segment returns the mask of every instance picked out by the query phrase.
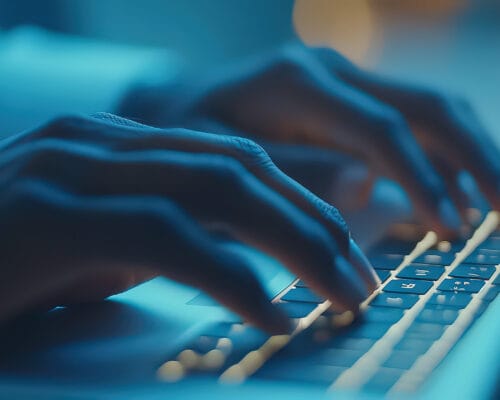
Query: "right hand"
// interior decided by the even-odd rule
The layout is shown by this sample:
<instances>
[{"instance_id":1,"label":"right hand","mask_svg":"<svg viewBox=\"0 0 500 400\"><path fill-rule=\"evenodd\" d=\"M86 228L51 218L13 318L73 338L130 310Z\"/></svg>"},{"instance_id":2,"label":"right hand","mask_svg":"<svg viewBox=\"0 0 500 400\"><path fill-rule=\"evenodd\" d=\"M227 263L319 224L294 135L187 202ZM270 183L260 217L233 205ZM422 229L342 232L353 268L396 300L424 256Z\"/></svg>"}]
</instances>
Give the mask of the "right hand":
<instances>
[{"instance_id":1,"label":"right hand","mask_svg":"<svg viewBox=\"0 0 500 400\"><path fill-rule=\"evenodd\" d=\"M375 183L377 176L388 178L398 183L409 196L418 222L426 230L433 230L442 238L453 238L469 222L468 209L475 206L457 178L466 170L478 186L473 197L484 195L492 209L500 209L500 158L498 148L472 108L465 100L427 88L401 82L361 69L334 50L293 45L284 48L272 55L264 55L234 68L219 69L198 78L185 77L165 86L159 85L139 87L126 95L118 113L157 126L180 126L212 132L227 132L252 138L262 145L281 169L282 163L272 152L271 146L309 147L346 154L367 165ZM365 193L370 193L369 185Z\"/></svg>"},{"instance_id":2,"label":"right hand","mask_svg":"<svg viewBox=\"0 0 500 400\"><path fill-rule=\"evenodd\" d=\"M2 245L0 256L0 322L31 309L102 299L159 274L200 288L250 322L272 333L284 332L288 327L288 321L269 301L261 284L241 256L228 250L209 233L212 226L223 227L240 240L274 256L320 295L329 299L336 311L354 310L379 283L375 273L349 234L346 224L335 208L324 202L279 170L260 146L247 139L176 129L159 130L109 115L102 115L98 118L73 117L56 120L41 128L5 139L0 144L1 197L0 202L0 237Z\"/></svg>"}]
</instances>

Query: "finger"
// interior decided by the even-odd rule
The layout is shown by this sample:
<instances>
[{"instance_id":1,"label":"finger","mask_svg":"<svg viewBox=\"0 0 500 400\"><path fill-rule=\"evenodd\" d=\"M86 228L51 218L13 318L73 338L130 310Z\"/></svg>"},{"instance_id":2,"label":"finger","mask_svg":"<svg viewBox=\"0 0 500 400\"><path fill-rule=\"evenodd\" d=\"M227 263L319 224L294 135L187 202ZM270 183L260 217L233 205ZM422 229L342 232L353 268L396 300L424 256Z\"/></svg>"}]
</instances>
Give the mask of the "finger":
<instances>
[{"instance_id":1,"label":"finger","mask_svg":"<svg viewBox=\"0 0 500 400\"><path fill-rule=\"evenodd\" d=\"M454 166L456 171L464 168L471 172L482 192L487 198L493 208L500 210L500 153L498 145L494 143L491 137L486 131L470 106L452 101L447 105L443 105L444 109L436 112L436 119L441 122L438 127L439 130L448 132L449 141L443 136L443 141L449 145L450 151L442 153L447 157L449 163Z\"/></svg>"},{"instance_id":2,"label":"finger","mask_svg":"<svg viewBox=\"0 0 500 400\"><path fill-rule=\"evenodd\" d=\"M101 113L98 117L105 121L100 121L90 118L67 118L56 121L45 128L46 133L40 134L42 138L47 136L64 138L68 136L68 131L75 131L71 135L71 139L89 142L95 141L99 143L121 151L128 151L144 149L157 149L161 148L191 152L221 154L236 158L249 171L261 181L286 198L309 215L323 224L333 237L343 255L350 260L354 251L349 236L347 225L336 208L323 201L285 174L275 166L264 150L253 142L243 138L217 135L185 130L160 130L149 127L109 114ZM369 288L377 284L363 273ZM369 270L372 266L368 263L362 267L362 271Z\"/></svg>"},{"instance_id":3,"label":"finger","mask_svg":"<svg viewBox=\"0 0 500 400\"><path fill-rule=\"evenodd\" d=\"M272 143L265 146L270 156L285 173L322 198L329 199L338 206L342 213L349 212L357 212L368 203L374 178L367 173L367 168L358 161L346 155L329 150L308 146L285 145L276 143ZM375 272L355 241L351 237L349 249L349 260L363 279L370 291L374 290L380 282ZM344 190L349 186L349 191Z\"/></svg>"},{"instance_id":4,"label":"finger","mask_svg":"<svg viewBox=\"0 0 500 400\"><path fill-rule=\"evenodd\" d=\"M326 230L322 226L246 171L238 162L225 156L196 154L159 150L119 153L82 146L52 141L38 141L37 150L42 156L31 156L31 162L22 171L23 176L50 177L52 182L69 187L81 195L114 195L133 194L161 196L173 200L200 221L210 226L215 224L227 227L242 240L257 247L279 259L296 274L309 283L313 289L332 301L339 310L347 309L354 310L367 295L366 288L354 269L344 268L348 264L343 257L336 252L336 248ZM64 172L60 172L61 159L68 167Z\"/></svg>"},{"instance_id":5,"label":"finger","mask_svg":"<svg viewBox=\"0 0 500 400\"><path fill-rule=\"evenodd\" d=\"M113 149L123 151L132 151L144 149L166 149L197 153L205 153L226 155L237 159L249 171L264 183L291 201L306 212L323 223L332 234L341 247L341 251L348 252L349 235L348 228L341 216L335 208L311 193L277 168L261 146L247 139L233 136L217 135L181 129L162 130L139 124L110 114L100 113L97 117L101 119L79 117L62 119L54 122L45 129L46 133L39 134L40 138L46 136L64 138L68 137L68 131L77 131L70 136L75 140L99 143Z\"/></svg>"},{"instance_id":6,"label":"finger","mask_svg":"<svg viewBox=\"0 0 500 400\"><path fill-rule=\"evenodd\" d=\"M181 210L171 202L154 197L138 196L78 197L51 185L32 180L26 180L15 185L8 200L15 201L16 218L5 216L4 223L15 232L23 232L24 244L30 247L30 253L15 251L9 253L18 255L17 262L25 265L22 281L22 293L14 293L0 306L3 316L27 307L60 290L74 285L100 270L105 274L137 270L153 271L184 283L200 288L253 324L272 333L283 332L288 329L288 321L269 301L260 283L241 258L225 250L208 236Z\"/></svg>"},{"instance_id":7,"label":"finger","mask_svg":"<svg viewBox=\"0 0 500 400\"><path fill-rule=\"evenodd\" d=\"M426 225L442 234L459 229L461 225L460 218L449 197L442 179L435 170L424 151L416 141L404 118L397 110L362 92L341 82L325 80L321 97L323 114L316 117L323 120L325 127L323 133L319 128L316 140L326 146L339 147L356 154L366 160L382 174L396 180L409 194L416 209ZM333 135L329 132L328 125L336 126L340 129Z\"/></svg>"},{"instance_id":8,"label":"finger","mask_svg":"<svg viewBox=\"0 0 500 400\"><path fill-rule=\"evenodd\" d=\"M278 157L282 164L289 167L296 166L298 162L308 162L308 170L311 171L310 165L314 164L317 174L322 176L324 182L324 177L338 172L340 162L344 168L355 161L345 156L341 156L330 151L310 147L294 149L290 146L267 145L267 149L271 149L272 159L267 154L260 146L251 141L233 136L203 135L192 131L192 138L189 142L170 135L160 137L161 141L155 141L155 146L174 146L177 150L204 152L211 151L221 154L226 154L239 160L245 168L266 184L288 199L305 212L322 222L335 238L341 250L355 268L371 292L379 285L379 279L367 259L353 240L349 238L347 246L345 240L349 235L345 222L336 209L316 196L296 181L290 178L290 174L282 172L271 160ZM137 123L104 113L101 117L126 126L137 126ZM320 182L316 188L320 190ZM364 191L368 190L365 185Z\"/></svg>"},{"instance_id":9,"label":"finger","mask_svg":"<svg viewBox=\"0 0 500 400\"><path fill-rule=\"evenodd\" d=\"M471 171L480 186L481 190L494 208L500 209L500 161L498 145L493 141L491 136L482 125L474 111L465 101L448 97L428 89L391 80L363 70L346 61L339 61L337 57L333 57L324 51L320 51L321 59L330 66L341 79L364 91L397 108L414 124L424 128L421 132L426 133L424 140L432 143L441 157L446 157L449 163L455 166L456 171L465 168Z\"/></svg>"}]
</instances>

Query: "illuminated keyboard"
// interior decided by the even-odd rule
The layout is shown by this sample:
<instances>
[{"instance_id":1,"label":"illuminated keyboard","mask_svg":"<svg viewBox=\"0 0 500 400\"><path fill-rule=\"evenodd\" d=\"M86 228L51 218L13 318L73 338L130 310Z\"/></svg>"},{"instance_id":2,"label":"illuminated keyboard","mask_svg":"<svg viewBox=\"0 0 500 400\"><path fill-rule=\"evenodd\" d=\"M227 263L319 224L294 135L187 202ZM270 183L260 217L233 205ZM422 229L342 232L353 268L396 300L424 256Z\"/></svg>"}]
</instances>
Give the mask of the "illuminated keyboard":
<instances>
[{"instance_id":1,"label":"illuminated keyboard","mask_svg":"<svg viewBox=\"0 0 500 400\"><path fill-rule=\"evenodd\" d=\"M261 379L310 383L331 389L368 390L376 392L413 392L421 385L467 330L495 299L500 291L500 214L491 212L468 240L460 243L438 242L435 234L431 231L418 243L410 247L400 244L380 246L368 255L383 284L361 305L362 315L353 321L350 313L337 315L329 311L330 303L319 297L298 280L272 300L296 321L296 328L291 335L270 336L246 324L223 322L209 325L192 341L186 344L176 355L159 367L157 376L164 381L175 381L192 375L209 374L224 382L241 382L247 379Z\"/></svg>"}]
</instances>

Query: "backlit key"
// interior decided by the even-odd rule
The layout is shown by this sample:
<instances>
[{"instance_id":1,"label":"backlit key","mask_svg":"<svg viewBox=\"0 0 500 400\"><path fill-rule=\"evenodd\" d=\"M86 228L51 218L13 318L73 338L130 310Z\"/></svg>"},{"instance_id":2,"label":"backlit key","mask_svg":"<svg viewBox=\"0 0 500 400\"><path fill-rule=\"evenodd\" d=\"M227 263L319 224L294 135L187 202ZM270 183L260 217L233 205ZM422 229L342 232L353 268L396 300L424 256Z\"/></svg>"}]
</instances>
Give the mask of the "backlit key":
<instances>
[{"instance_id":1,"label":"backlit key","mask_svg":"<svg viewBox=\"0 0 500 400\"><path fill-rule=\"evenodd\" d=\"M470 255L464 260L464 262L474 264L484 264L495 265L500 263L500 255L496 254L475 253Z\"/></svg>"},{"instance_id":2,"label":"backlit key","mask_svg":"<svg viewBox=\"0 0 500 400\"><path fill-rule=\"evenodd\" d=\"M427 292L432 286L432 282L413 280L402 279L398 280L392 280L384 287L383 291L386 292L408 293L415 294L423 294Z\"/></svg>"},{"instance_id":3,"label":"backlit key","mask_svg":"<svg viewBox=\"0 0 500 400\"><path fill-rule=\"evenodd\" d=\"M435 280L439 279L444 272L444 267L440 266L420 265L416 264L412 264L404 268L397 276L399 278L416 279L431 280Z\"/></svg>"},{"instance_id":4,"label":"backlit key","mask_svg":"<svg viewBox=\"0 0 500 400\"><path fill-rule=\"evenodd\" d=\"M467 293L442 292L440 292L432 295L427 304L439 305L457 308L461 309L466 307L472 299L472 295Z\"/></svg>"},{"instance_id":5,"label":"backlit key","mask_svg":"<svg viewBox=\"0 0 500 400\"><path fill-rule=\"evenodd\" d=\"M455 321L458 316L459 310L442 306L434 306L437 308L433 308L430 306L423 309L416 319L419 322L428 323L432 323L446 325L450 325Z\"/></svg>"},{"instance_id":6,"label":"backlit key","mask_svg":"<svg viewBox=\"0 0 500 400\"><path fill-rule=\"evenodd\" d=\"M453 277L464 278L470 278L483 279L488 280L492 276L495 271L495 267L491 266L483 266L477 265L461 264L454 269L449 275Z\"/></svg>"},{"instance_id":7,"label":"backlit key","mask_svg":"<svg viewBox=\"0 0 500 400\"><path fill-rule=\"evenodd\" d=\"M391 307L403 309L408 309L414 306L420 297L414 294L392 293L381 293L373 299L370 305L376 307Z\"/></svg>"},{"instance_id":8,"label":"backlit key","mask_svg":"<svg viewBox=\"0 0 500 400\"><path fill-rule=\"evenodd\" d=\"M403 262L404 256L398 255L377 255L369 258L370 262L375 269L392 270L396 269L399 265Z\"/></svg>"},{"instance_id":9,"label":"backlit key","mask_svg":"<svg viewBox=\"0 0 500 400\"><path fill-rule=\"evenodd\" d=\"M283 301L314 303L318 304L323 302L324 300L313 292L306 288L298 287L288 291L282 298Z\"/></svg>"},{"instance_id":10,"label":"backlit key","mask_svg":"<svg viewBox=\"0 0 500 400\"><path fill-rule=\"evenodd\" d=\"M438 289L442 291L462 292L473 293L477 293L481 289L485 282L481 280L469 279L462 279L458 278L456 279L446 279L439 285Z\"/></svg>"},{"instance_id":11,"label":"backlit key","mask_svg":"<svg viewBox=\"0 0 500 400\"><path fill-rule=\"evenodd\" d=\"M390 276L391 275L390 271L381 269L376 269L375 271L380 279L382 283L386 281Z\"/></svg>"},{"instance_id":12,"label":"backlit key","mask_svg":"<svg viewBox=\"0 0 500 400\"><path fill-rule=\"evenodd\" d=\"M416 258L413 262L418 263L430 264L435 265L450 265L455 258L455 254L451 252L452 253L443 252L436 250L429 250L424 254Z\"/></svg>"}]
</instances>

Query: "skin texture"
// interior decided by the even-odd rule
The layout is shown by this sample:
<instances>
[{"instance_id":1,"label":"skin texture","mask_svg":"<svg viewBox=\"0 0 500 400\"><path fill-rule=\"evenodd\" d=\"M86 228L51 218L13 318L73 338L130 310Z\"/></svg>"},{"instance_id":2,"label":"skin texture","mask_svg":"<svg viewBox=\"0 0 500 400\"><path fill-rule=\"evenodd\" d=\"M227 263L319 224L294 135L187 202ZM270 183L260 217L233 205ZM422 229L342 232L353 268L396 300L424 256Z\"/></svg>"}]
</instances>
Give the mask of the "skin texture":
<instances>
[{"instance_id":1,"label":"skin texture","mask_svg":"<svg viewBox=\"0 0 500 400\"><path fill-rule=\"evenodd\" d=\"M465 100L396 81L362 70L333 50L321 48L312 49L299 46L289 46L270 57L259 58L240 67L164 87L140 87L127 97L118 112L122 115L157 126L184 126L251 137L264 147L279 167L308 187L314 179L302 177L293 172L294 156L286 149L307 146L308 151L301 160L303 167L309 160L324 159L326 151L343 154L355 159L368 170L367 186L357 199L366 200L375 177L382 176L397 181L411 198L418 219L426 229L434 230L444 237L452 236L464 224L468 203L467 196L457 182L457 175L464 170L472 175L492 208L500 209L500 160L498 148ZM313 149L318 149L318 155L314 157Z\"/></svg>"},{"instance_id":2,"label":"skin texture","mask_svg":"<svg viewBox=\"0 0 500 400\"><path fill-rule=\"evenodd\" d=\"M224 247L212 233L211 228L223 229L238 239L275 257L324 297L329 298L337 310L356 310L359 304L377 285L375 274L349 235L347 227L337 210L320 199L279 170L260 146L247 139L180 129L156 129L104 114L95 118L73 117L59 119L32 131L8 138L2 142L0 163L2 194L0 204L1 232L4 248L1 258L2 271L0 319L5 320L30 309L100 299L158 275L162 275L200 288L253 324L274 333L288 330L288 320L272 306L260 283L240 256Z\"/></svg>"}]
</instances>

